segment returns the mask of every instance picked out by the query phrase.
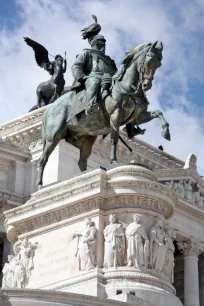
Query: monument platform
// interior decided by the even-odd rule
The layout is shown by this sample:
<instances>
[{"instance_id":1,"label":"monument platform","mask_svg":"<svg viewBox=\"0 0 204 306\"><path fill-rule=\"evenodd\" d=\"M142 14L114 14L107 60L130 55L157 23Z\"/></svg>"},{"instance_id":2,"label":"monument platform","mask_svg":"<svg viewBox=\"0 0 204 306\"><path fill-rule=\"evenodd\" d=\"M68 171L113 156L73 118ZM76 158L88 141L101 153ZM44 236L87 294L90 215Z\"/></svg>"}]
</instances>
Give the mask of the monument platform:
<instances>
[{"instance_id":1,"label":"monument platform","mask_svg":"<svg viewBox=\"0 0 204 306\"><path fill-rule=\"evenodd\" d=\"M102 140L99 136L88 163L88 171L80 173L77 165L79 154L78 150L62 140L52 154L46 167L44 177L44 187L38 191L36 186L37 164L42 152L41 125L44 107L4 124L0 128L1 145L0 156L1 211L5 213L1 215L2 244L3 264L8 264L7 256L13 253L10 241L14 246L14 257L9 259L14 264L12 270L17 264L24 270L22 280L3 287L0 298L9 305L23 305L28 301L30 306L38 301L40 306L49 302L60 305L97 305L96 300L101 305L136 305L153 306L180 305L185 302L185 306L199 306L199 302L204 300L203 258L202 258L204 230L203 222L204 212L204 181L197 172L196 157L192 154L184 162L138 139L128 140L125 133L121 132L122 136L134 150L131 154L121 142L118 147L118 165L114 166L109 163L110 141L108 137ZM154 234L160 230L166 238L164 244L167 249L167 241L172 242L171 247L175 259L167 263L175 264L174 273L167 273L168 268L161 268L158 263L164 261L165 257L153 260L153 249L151 244ZM129 241L139 221L142 234L135 236L132 249L128 251ZM139 256L144 260L134 260L134 241L143 246ZM92 234L93 248L86 243L87 232ZM168 238L170 227L173 231L174 238ZM119 237L111 238L114 228ZM82 255L90 254L89 260ZM24 257L26 251L29 256Z\"/></svg>"},{"instance_id":2,"label":"monument platform","mask_svg":"<svg viewBox=\"0 0 204 306\"><path fill-rule=\"evenodd\" d=\"M166 186L157 182L157 175L145 167L129 164L112 169L107 171L100 169L81 174L69 180L46 187L32 195L30 200L22 206L5 212L6 220L7 237L14 245L16 249L16 256L30 250L30 254L27 258L26 272L20 286L28 288L85 294L102 298L116 299L121 294L131 294L151 304L162 306L181 305L172 283L172 259L168 251L170 247L164 242L165 238L171 245L173 238L168 230L168 226L166 222L173 214L177 199L175 193ZM157 244L157 239L161 239L161 250Z\"/></svg>"}]
</instances>

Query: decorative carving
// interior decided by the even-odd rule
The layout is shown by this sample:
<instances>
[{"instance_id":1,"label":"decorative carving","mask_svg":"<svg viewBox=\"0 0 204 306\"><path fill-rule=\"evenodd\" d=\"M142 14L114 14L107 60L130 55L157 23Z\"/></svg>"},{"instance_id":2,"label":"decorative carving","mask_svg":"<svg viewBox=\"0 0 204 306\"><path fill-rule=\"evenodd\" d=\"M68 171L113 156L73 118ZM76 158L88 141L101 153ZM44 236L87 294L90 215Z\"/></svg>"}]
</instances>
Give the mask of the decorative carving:
<instances>
[{"instance_id":1,"label":"decorative carving","mask_svg":"<svg viewBox=\"0 0 204 306\"><path fill-rule=\"evenodd\" d=\"M184 182L185 192L185 199L190 200L188 201L192 201L193 199L193 193L192 191L193 189L191 184L192 182L190 178L189 180Z\"/></svg>"},{"instance_id":2,"label":"decorative carving","mask_svg":"<svg viewBox=\"0 0 204 306\"><path fill-rule=\"evenodd\" d=\"M112 213L109 217L110 224L105 227L104 232L105 244L104 263L104 267L107 268L113 267L122 266L124 265L125 247L125 231L124 227L122 223L117 221L116 216Z\"/></svg>"},{"instance_id":3,"label":"decorative carving","mask_svg":"<svg viewBox=\"0 0 204 306\"><path fill-rule=\"evenodd\" d=\"M174 190L179 197L183 198L188 201L192 204L194 204L200 208L203 208L204 210L204 196L201 195L204 194L204 193L200 185L193 183L191 179L186 180L182 179L178 180L180 181L173 181L173 180L163 183L171 189Z\"/></svg>"},{"instance_id":4,"label":"decorative carving","mask_svg":"<svg viewBox=\"0 0 204 306\"><path fill-rule=\"evenodd\" d=\"M179 180L178 183L174 183L173 188L176 193L181 197L185 197L185 193L184 180Z\"/></svg>"},{"instance_id":5,"label":"decorative carving","mask_svg":"<svg viewBox=\"0 0 204 306\"><path fill-rule=\"evenodd\" d=\"M3 286L6 288L25 288L28 284L31 273L31 272L34 268L33 258L35 255L35 250L37 249L38 243L33 244L29 242L27 238L23 239L25 240L15 243L13 247L14 253L15 256L10 255L8 256L8 260L9 262L4 265L3 272L4 276L3 277Z\"/></svg>"},{"instance_id":6,"label":"decorative carving","mask_svg":"<svg viewBox=\"0 0 204 306\"><path fill-rule=\"evenodd\" d=\"M156 224L151 228L150 233L150 265L151 267L159 272L163 272L166 259L167 241L166 235L164 229L164 221L160 220L158 220Z\"/></svg>"},{"instance_id":7,"label":"decorative carving","mask_svg":"<svg viewBox=\"0 0 204 306\"><path fill-rule=\"evenodd\" d=\"M101 205L101 199L97 199L90 201L90 200L79 203L78 205L74 205L67 207L62 208L57 211L48 213L43 216L37 217L32 219L27 222L22 223L17 227L16 232L16 236L35 230L39 228L53 224L70 218L99 208ZM30 207L28 207L28 210L30 210Z\"/></svg>"},{"instance_id":8,"label":"decorative carving","mask_svg":"<svg viewBox=\"0 0 204 306\"><path fill-rule=\"evenodd\" d=\"M128 262L128 266L134 266L138 268L148 267L149 259L149 241L147 235L143 226L141 223L141 215L135 214L133 217L133 222L127 227L126 232L126 236L128 241L127 256Z\"/></svg>"},{"instance_id":9,"label":"decorative carving","mask_svg":"<svg viewBox=\"0 0 204 306\"><path fill-rule=\"evenodd\" d=\"M76 232L73 236L73 238L77 238L77 246L76 257L78 258L79 266L79 270L90 270L96 267L97 263L97 254L96 250L97 246L97 228L96 230L95 224L90 218L86 218L85 221L85 229L81 232Z\"/></svg>"},{"instance_id":10,"label":"decorative carving","mask_svg":"<svg viewBox=\"0 0 204 306\"><path fill-rule=\"evenodd\" d=\"M197 158L195 154L190 154L186 160L184 167L184 169L192 169L197 170Z\"/></svg>"},{"instance_id":11,"label":"decorative carving","mask_svg":"<svg viewBox=\"0 0 204 306\"><path fill-rule=\"evenodd\" d=\"M13 288L13 279L14 281L13 277L14 265L14 260L13 262L14 256L12 255L8 255L8 263L5 263L5 264L2 271L3 273L2 288Z\"/></svg>"},{"instance_id":12,"label":"decorative carving","mask_svg":"<svg viewBox=\"0 0 204 306\"><path fill-rule=\"evenodd\" d=\"M176 237L176 231L169 226L166 226L165 230L166 234L166 246L167 248L166 259L164 267L164 272L168 277L173 284L174 281L174 270L175 262L174 255L175 247L173 241Z\"/></svg>"},{"instance_id":13,"label":"decorative carving","mask_svg":"<svg viewBox=\"0 0 204 306\"><path fill-rule=\"evenodd\" d=\"M177 242L178 247L180 251L185 255L183 256L193 256L198 257L204 250L204 246L198 241L192 238L193 239L186 240L188 241Z\"/></svg>"}]
</instances>

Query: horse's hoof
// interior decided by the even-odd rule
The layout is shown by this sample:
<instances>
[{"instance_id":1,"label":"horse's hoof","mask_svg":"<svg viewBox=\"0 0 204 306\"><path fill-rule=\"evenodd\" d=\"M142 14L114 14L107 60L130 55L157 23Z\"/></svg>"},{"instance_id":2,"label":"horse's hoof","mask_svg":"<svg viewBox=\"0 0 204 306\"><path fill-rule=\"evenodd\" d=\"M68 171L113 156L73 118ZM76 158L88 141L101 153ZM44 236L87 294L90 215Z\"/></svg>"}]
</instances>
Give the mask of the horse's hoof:
<instances>
[{"instance_id":1,"label":"horse's hoof","mask_svg":"<svg viewBox=\"0 0 204 306\"><path fill-rule=\"evenodd\" d=\"M171 138L170 133L166 132L162 132L162 135L166 140L171 141Z\"/></svg>"},{"instance_id":2,"label":"horse's hoof","mask_svg":"<svg viewBox=\"0 0 204 306\"><path fill-rule=\"evenodd\" d=\"M112 164L115 165L113 164L117 165L117 163L118 165L117 160L111 160L111 164Z\"/></svg>"}]
</instances>

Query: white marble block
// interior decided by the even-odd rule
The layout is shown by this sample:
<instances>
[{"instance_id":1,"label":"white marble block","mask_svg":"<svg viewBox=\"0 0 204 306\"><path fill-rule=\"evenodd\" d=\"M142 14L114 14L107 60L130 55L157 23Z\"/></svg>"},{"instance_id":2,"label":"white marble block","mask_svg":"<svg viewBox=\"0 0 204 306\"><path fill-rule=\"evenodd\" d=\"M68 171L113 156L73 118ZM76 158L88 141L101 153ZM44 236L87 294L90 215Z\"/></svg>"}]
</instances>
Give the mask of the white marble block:
<instances>
[{"instance_id":1,"label":"white marble block","mask_svg":"<svg viewBox=\"0 0 204 306\"><path fill-rule=\"evenodd\" d=\"M15 271L16 264L21 267L22 282L13 286L7 278L7 271L5 266L4 280L8 287L28 288L87 294L104 298L116 299L129 294L154 305L162 306L181 305L180 301L175 295L175 290L172 284L172 273L174 266L174 248L172 244L173 232L167 221L173 214L177 198L174 192L164 185L158 183L156 174L145 167L132 164L121 166L107 171L100 169L81 174L69 180L46 187L32 195L31 199L24 205L6 212L6 221L7 235L10 241L15 244L15 255L8 265L8 277L14 268L14 280L17 275Z\"/></svg>"}]
</instances>

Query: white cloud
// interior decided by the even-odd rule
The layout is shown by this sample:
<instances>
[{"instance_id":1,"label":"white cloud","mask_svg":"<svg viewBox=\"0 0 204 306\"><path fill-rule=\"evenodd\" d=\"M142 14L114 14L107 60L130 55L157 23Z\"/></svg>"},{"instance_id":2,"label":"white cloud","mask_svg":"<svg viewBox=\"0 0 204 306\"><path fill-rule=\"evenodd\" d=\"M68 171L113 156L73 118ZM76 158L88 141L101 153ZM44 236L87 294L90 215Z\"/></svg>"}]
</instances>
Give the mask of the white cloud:
<instances>
[{"instance_id":1,"label":"white cloud","mask_svg":"<svg viewBox=\"0 0 204 306\"><path fill-rule=\"evenodd\" d=\"M52 54L63 53L67 50L68 70L66 75L67 85L72 82L70 68L76 55L84 48L88 47L88 43L80 38L80 30L91 23L91 13L96 14L102 27L102 33L107 37L107 51L119 64L124 57L124 53L141 43L162 40L164 44L164 58L162 67L156 73L153 89L148 93L151 110L159 108L163 110L164 114L171 126L172 141L169 143L161 138L161 129L158 122L147 123L147 133L142 139L154 145L163 144L166 151L180 158L184 159L192 152L198 155L199 167L200 171L204 173L204 163L202 159L204 152L202 122L203 108L198 110L198 105L188 97L188 93L195 83L204 83L203 65L204 59L203 42L201 46L199 38L204 28L204 24L201 13L204 9L203 2L199 0L193 1L156 1L108 0L101 1L81 0L17 0L21 15L21 24L15 30L1 29L0 34L0 105L1 109L0 122L14 118L26 112L36 101L35 91L38 84L50 78L46 72L39 68L35 62L32 49L27 46L23 40L23 36L28 36L43 44Z\"/></svg>"}]
</instances>

